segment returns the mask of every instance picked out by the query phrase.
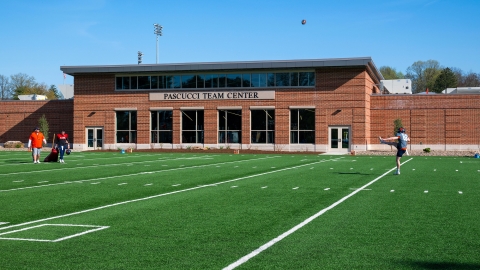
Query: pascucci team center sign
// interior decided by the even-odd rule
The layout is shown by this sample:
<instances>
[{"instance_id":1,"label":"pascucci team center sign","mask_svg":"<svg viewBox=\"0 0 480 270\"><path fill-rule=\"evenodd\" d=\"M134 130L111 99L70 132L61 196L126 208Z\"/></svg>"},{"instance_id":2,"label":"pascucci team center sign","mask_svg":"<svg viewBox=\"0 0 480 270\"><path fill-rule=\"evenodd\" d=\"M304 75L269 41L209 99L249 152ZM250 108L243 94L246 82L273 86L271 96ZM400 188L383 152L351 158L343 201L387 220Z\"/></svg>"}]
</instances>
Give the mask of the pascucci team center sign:
<instances>
[{"instance_id":1,"label":"pascucci team center sign","mask_svg":"<svg viewBox=\"0 0 480 270\"><path fill-rule=\"evenodd\" d=\"M248 99L252 100L265 99L275 99L275 91L226 91L222 92L170 92L154 93L150 93L149 100L169 100L173 101L178 100L223 100Z\"/></svg>"}]
</instances>

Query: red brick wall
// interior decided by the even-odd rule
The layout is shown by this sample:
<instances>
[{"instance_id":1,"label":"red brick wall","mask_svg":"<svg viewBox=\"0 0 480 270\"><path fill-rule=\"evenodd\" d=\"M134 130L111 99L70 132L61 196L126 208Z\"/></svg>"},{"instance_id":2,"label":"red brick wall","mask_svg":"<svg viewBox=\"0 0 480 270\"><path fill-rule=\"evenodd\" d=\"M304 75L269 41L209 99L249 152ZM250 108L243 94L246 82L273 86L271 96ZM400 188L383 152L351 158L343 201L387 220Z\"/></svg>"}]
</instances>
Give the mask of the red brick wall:
<instances>
[{"instance_id":1,"label":"red brick wall","mask_svg":"<svg viewBox=\"0 0 480 270\"><path fill-rule=\"evenodd\" d=\"M410 137L412 144L433 145L437 144L470 145L480 145L480 95L472 94L449 94L445 95L384 95L372 96L372 104L371 108L372 120L370 141L374 143L378 141L377 136L391 136L393 132L393 120L400 118Z\"/></svg>"},{"instance_id":2,"label":"red brick wall","mask_svg":"<svg viewBox=\"0 0 480 270\"><path fill-rule=\"evenodd\" d=\"M149 144L150 118L149 111L151 107L174 107L173 122L173 144L180 144L180 107L204 107L205 117L205 144L217 144L217 106L242 106L242 144L250 143L250 106L275 106L275 115L276 121L275 140L276 144L289 144L289 106L316 106L316 144L328 144L328 125L350 125L355 135L353 143L364 142L367 135L365 126L370 124L369 113L370 96L373 82L364 67L358 68L324 68L316 71L316 88L275 89L276 95L274 100L263 100L259 101L245 100L193 101L149 101L149 91L135 91L115 92L115 75L75 75L75 111L74 118L75 126L74 135L80 143L85 141L85 126L103 126L105 131L105 144L115 144L115 108L136 108L138 113L137 144ZM341 113L333 113L341 108Z\"/></svg>"},{"instance_id":3,"label":"red brick wall","mask_svg":"<svg viewBox=\"0 0 480 270\"><path fill-rule=\"evenodd\" d=\"M138 115L138 144L149 144L150 107L173 107L174 144L180 144L180 107L205 107L205 144L217 144L217 106L242 106L242 143L248 144L250 140L250 106L274 106L276 121L275 140L277 144L289 144L289 106L316 106L316 144L328 145L328 126L351 126L353 145L378 144L377 136L393 136L393 121L399 117L407 129L412 144L435 145L480 145L480 95L459 94L449 95L378 95L378 86L365 68L324 68L316 70L316 88L275 89L276 95L274 100L263 100L259 101L245 100L195 101L149 101L149 91L115 92L114 75L75 75L75 100L57 101L0 101L0 143L11 140L26 141L34 126L38 125L38 120L44 113L50 125L50 133L59 132L61 128L65 128L72 138L72 143L85 144L85 126L99 126L104 128L106 144L115 144L115 108L136 108Z\"/></svg>"},{"instance_id":4,"label":"red brick wall","mask_svg":"<svg viewBox=\"0 0 480 270\"><path fill-rule=\"evenodd\" d=\"M70 135L72 143L74 141L73 132L73 100L53 100L51 101L0 101L0 144L9 141L15 141L28 142L28 138L34 128L39 125L38 121L44 114L49 124L49 143L53 138L53 133L59 133L63 128Z\"/></svg>"}]
</instances>

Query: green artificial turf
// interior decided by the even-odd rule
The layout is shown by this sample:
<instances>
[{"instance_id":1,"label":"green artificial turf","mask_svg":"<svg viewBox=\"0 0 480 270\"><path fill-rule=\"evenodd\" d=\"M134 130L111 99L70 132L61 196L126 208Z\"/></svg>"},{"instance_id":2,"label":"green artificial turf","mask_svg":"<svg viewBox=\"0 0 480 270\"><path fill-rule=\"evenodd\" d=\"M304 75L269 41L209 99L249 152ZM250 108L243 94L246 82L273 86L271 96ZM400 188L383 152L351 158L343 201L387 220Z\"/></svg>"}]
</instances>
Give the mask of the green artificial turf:
<instances>
[{"instance_id":1,"label":"green artificial turf","mask_svg":"<svg viewBox=\"0 0 480 270\"><path fill-rule=\"evenodd\" d=\"M65 158L66 163L32 164L27 154L20 152L0 152L0 223L0 249L2 253L2 269L223 269L267 244L266 248L238 264L239 269L480 269L479 251L480 215L478 208L480 184L480 163L478 159L463 157L404 157L401 175L393 175L395 157L343 156L284 154L277 155L146 153L133 154L78 152Z\"/></svg>"}]
</instances>

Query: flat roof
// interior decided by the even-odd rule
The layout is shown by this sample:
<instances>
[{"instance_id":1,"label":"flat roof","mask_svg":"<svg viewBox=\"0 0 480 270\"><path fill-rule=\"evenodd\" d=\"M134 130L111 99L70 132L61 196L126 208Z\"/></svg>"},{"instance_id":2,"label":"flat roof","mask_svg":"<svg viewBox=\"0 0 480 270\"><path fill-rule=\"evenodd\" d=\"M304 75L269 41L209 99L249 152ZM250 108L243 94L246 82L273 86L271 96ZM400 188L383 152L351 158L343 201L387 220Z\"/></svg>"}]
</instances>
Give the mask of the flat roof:
<instances>
[{"instance_id":1,"label":"flat roof","mask_svg":"<svg viewBox=\"0 0 480 270\"><path fill-rule=\"evenodd\" d=\"M178 63L152 64L106 65L67 66L61 66L60 70L67 74L74 76L77 74L96 73L130 73L153 72L175 72L182 71L191 72L195 71L234 70L255 69L310 68L333 67L344 67L367 66L378 80L382 80L383 78L370 57L359 57L357 58L342 58L320 59L290 60L245 61L217 62Z\"/></svg>"}]
</instances>

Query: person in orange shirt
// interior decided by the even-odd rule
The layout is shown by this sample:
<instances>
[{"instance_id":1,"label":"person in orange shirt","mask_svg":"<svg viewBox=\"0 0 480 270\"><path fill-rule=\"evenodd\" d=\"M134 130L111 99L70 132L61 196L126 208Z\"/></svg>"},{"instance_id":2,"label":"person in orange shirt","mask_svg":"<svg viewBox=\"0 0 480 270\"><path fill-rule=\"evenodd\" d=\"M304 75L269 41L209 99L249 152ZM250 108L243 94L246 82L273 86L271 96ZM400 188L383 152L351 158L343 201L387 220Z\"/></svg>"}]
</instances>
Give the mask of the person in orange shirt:
<instances>
[{"instance_id":1,"label":"person in orange shirt","mask_svg":"<svg viewBox=\"0 0 480 270\"><path fill-rule=\"evenodd\" d=\"M35 163L40 163L40 153L43 146L43 144L47 144L46 140L42 132L41 133L39 127L36 127L34 131L30 136L29 138L28 145L28 150L32 150L32 154L34 162Z\"/></svg>"}]
</instances>

